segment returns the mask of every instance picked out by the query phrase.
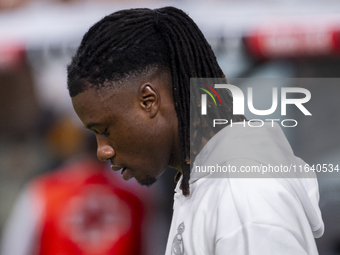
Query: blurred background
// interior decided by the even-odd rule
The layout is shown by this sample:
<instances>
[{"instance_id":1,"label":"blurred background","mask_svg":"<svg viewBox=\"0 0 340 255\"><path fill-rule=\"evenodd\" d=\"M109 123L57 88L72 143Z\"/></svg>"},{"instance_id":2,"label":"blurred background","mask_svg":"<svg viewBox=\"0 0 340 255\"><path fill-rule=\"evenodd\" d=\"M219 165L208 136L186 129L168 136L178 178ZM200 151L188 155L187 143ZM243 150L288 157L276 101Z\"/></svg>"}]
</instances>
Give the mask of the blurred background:
<instances>
[{"instance_id":1,"label":"blurred background","mask_svg":"<svg viewBox=\"0 0 340 255\"><path fill-rule=\"evenodd\" d=\"M219 62L227 77L258 78L282 78L281 86L299 86L299 79L286 79L291 78L340 78L340 1L256 0L251 1L213 0L154 1L136 0L122 1L102 0L0 0L0 205L0 232L5 240L16 219L13 215L20 208L20 197L25 196L39 176L45 176L85 155L85 147L94 143L73 112L66 85L66 67L88 28L102 17L120 9L140 7L155 8L170 5L176 6L187 12L200 27L215 51ZM340 164L340 101L340 85L336 79L329 79L326 85L314 83L307 87L313 98L308 104L308 109L315 117L301 119L301 114L293 111L289 114L299 121L299 127L285 131L296 154L310 164L329 163ZM170 169L152 188L148 189L138 186L134 180L122 184L118 174L112 172L112 178L127 191L137 190L140 195L136 198L144 205L145 221L140 227L143 234L141 254L164 254L171 217L174 184L171 180L176 172ZM323 237L317 240L320 255L340 254L340 178L319 178L321 200L320 204L325 222L326 231ZM14 252L0 255L18 255ZM4 240L0 245L0 252L4 245Z\"/></svg>"}]
</instances>

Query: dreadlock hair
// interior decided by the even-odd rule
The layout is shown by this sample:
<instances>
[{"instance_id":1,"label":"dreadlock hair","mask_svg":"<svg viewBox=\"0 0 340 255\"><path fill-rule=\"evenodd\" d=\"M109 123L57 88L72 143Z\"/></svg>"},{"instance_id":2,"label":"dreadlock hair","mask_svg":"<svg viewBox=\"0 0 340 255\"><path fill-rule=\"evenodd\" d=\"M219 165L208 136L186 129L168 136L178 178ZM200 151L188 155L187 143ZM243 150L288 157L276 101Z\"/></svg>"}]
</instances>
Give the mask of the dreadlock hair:
<instances>
[{"instance_id":1,"label":"dreadlock hair","mask_svg":"<svg viewBox=\"0 0 340 255\"><path fill-rule=\"evenodd\" d=\"M68 87L70 96L73 97L90 88L98 89L105 86L113 86L113 82L127 79L132 76L137 77L151 67L155 67L160 70L165 69L170 70L171 75L174 106L177 114L182 163L182 172L176 175L177 182L181 174L183 174L181 185L183 195L189 196L190 162L189 158L190 152L190 77L221 78L225 77L210 46L201 31L191 18L182 11L174 7L165 7L153 10L144 8L122 10L107 16L92 26L84 36L80 45L68 68ZM228 94L228 113L232 108L232 98Z\"/></svg>"}]
</instances>

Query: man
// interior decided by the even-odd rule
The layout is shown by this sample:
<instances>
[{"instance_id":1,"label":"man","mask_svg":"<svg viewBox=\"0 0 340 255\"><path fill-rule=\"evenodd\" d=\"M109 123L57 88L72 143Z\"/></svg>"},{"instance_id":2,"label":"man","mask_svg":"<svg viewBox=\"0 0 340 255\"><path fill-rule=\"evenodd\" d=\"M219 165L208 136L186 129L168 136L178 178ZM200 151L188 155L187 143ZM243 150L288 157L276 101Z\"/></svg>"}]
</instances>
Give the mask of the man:
<instances>
[{"instance_id":1,"label":"man","mask_svg":"<svg viewBox=\"0 0 340 255\"><path fill-rule=\"evenodd\" d=\"M317 254L314 238L321 235L323 231L323 225L318 204L318 187L315 179L304 180L270 179L241 179L225 178L217 179L205 178L192 172L190 165L190 107L190 77L224 78L224 74L217 63L214 53L196 24L183 12L173 7L166 7L154 10L144 9L123 10L107 16L90 28L85 35L77 52L68 68L68 86L74 108L85 127L95 132L98 146L97 155L100 160L110 160L114 171L120 170L123 178L127 180L133 177L142 185L152 185L169 165L178 170L173 220L169 236L166 254L295 254ZM276 159L300 162L289 149L286 141L278 127L271 131L267 125L262 131L224 128L210 140L205 136L195 135L199 150L194 165L203 165L214 157L219 163L226 164L231 161L236 165L249 164L269 163ZM224 98L227 102L224 110L225 118L234 122L242 122L246 118L232 115L232 97L227 93ZM254 148L255 153L242 154L242 149L251 147L254 140L263 138L264 148ZM277 149L279 157L270 157L271 150ZM248 161L239 160L240 156Z\"/></svg>"}]
</instances>

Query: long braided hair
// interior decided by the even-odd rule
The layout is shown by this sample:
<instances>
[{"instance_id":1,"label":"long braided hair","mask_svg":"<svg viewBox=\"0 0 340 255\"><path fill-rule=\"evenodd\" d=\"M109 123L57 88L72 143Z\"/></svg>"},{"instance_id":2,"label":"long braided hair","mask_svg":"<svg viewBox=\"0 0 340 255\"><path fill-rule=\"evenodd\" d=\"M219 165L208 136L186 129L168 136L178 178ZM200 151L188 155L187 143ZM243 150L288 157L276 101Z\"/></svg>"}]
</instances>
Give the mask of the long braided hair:
<instances>
[{"instance_id":1,"label":"long braided hair","mask_svg":"<svg viewBox=\"0 0 340 255\"><path fill-rule=\"evenodd\" d=\"M176 175L177 182L181 174L183 175L181 186L183 195L189 196L190 162L189 158L190 152L190 78L200 77L219 78L225 77L210 46L201 31L191 18L181 10L174 7L165 7L153 10L144 8L119 11L107 16L92 26L84 36L75 56L68 68L68 87L71 98L89 88L100 88L104 86L112 86L112 81L119 81L134 76L138 76L150 67L170 70L172 81L172 89L175 109L177 114L182 163L182 172ZM228 112L232 112L232 99L229 94Z\"/></svg>"}]
</instances>

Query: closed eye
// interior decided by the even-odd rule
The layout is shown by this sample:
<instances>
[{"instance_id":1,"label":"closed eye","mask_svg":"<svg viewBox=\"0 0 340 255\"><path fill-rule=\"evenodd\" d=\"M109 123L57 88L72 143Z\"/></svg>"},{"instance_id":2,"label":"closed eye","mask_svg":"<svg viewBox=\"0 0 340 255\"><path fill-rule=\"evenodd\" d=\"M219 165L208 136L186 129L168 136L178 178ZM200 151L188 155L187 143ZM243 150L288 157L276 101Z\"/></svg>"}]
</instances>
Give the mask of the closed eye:
<instances>
[{"instance_id":1,"label":"closed eye","mask_svg":"<svg viewBox=\"0 0 340 255\"><path fill-rule=\"evenodd\" d=\"M99 134L101 135L105 135L103 136L108 137L109 136L108 129L107 127L102 133Z\"/></svg>"}]
</instances>

